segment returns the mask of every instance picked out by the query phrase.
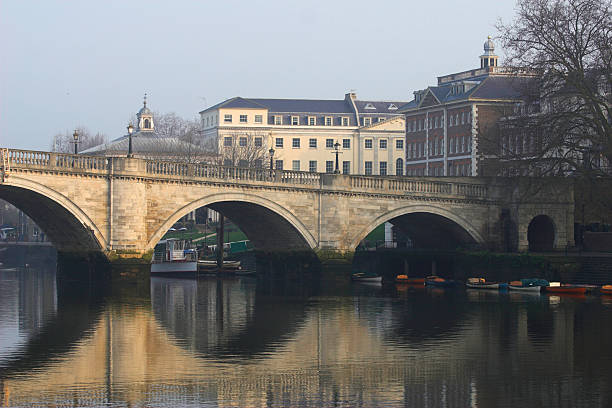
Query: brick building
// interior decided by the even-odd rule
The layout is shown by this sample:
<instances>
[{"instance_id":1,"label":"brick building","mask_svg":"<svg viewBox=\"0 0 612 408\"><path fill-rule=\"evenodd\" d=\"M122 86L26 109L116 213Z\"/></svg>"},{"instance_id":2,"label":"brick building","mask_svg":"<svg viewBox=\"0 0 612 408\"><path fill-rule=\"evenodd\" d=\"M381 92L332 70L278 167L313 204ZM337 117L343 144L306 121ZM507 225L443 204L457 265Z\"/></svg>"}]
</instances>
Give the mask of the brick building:
<instances>
[{"instance_id":1,"label":"brick building","mask_svg":"<svg viewBox=\"0 0 612 408\"><path fill-rule=\"evenodd\" d=\"M406 115L406 174L410 176L468 176L485 175L486 171L484 163L490 161L498 152L498 142L494 134L499 118L508 114L508 109L521 102L521 96L524 88L533 76L518 75L498 66L498 57L494 52L494 45L489 36L484 45L484 52L480 57L480 68L473 69L438 77L437 84L414 92L414 99L399 110Z\"/></svg>"}]
</instances>

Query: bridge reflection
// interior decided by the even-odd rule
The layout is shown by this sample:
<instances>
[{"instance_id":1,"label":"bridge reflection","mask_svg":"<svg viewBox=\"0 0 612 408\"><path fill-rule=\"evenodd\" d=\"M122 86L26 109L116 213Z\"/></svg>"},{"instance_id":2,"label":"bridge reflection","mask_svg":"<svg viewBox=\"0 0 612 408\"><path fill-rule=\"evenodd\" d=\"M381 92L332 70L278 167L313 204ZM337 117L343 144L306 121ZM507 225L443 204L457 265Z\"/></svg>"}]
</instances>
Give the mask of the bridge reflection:
<instances>
[{"instance_id":1,"label":"bridge reflection","mask_svg":"<svg viewBox=\"0 0 612 408\"><path fill-rule=\"evenodd\" d=\"M595 356L598 342L612 342L612 328L594 326L591 319L610 319L612 310L574 300L454 291L395 292L391 289L362 286L335 286L335 291L345 295L295 290L272 289L248 280L177 280L152 278L150 299L111 295L103 302L59 294L56 303L47 300L48 317L8 366L3 359L0 378L0 405L28 405L34 401L56 405L100 405L105 404L170 406L215 404L221 406L323 406L340 405L493 406L502 398L511 406L520 406L526 393L545 405L564 396L575 407L591 402L580 391L587 381L591 392L608 399L611 373ZM46 361L44 351L45 338L51 339ZM573 382L572 376L579 373L585 381ZM64 341L63 349L53 345Z\"/></svg>"}]
</instances>

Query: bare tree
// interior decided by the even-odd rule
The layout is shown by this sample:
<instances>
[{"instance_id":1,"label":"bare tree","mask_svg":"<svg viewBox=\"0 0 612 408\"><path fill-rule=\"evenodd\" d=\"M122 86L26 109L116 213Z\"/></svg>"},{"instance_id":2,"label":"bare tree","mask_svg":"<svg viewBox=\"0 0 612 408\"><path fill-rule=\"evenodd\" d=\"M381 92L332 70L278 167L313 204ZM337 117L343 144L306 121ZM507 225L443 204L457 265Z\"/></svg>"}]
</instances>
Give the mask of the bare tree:
<instances>
[{"instance_id":1,"label":"bare tree","mask_svg":"<svg viewBox=\"0 0 612 408\"><path fill-rule=\"evenodd\" d=\"M536 74L536 80L519 82L523 102L514 106L511 112L504 112L498 126L496 137L484 135L483 139L497 139L499 153L516 164L515 169L522 167L527 174L556 175L571 174L590 178L608 173L612 160L611 93L612 29L611 0L518 0L516 18L507 25L500 21L497 26L508 59L505 65L515 71L518 78L527 71ZM494 134L496 129L488 129Z\"/></svg>"},{"instance_id":2,"label":"bare tree","mask_svg":"<svg viewBox=\"0 0 612 408\"><path fill-rule=\"evenodd\" d=\"M78 135L77 151L80 152L94 146L106 143L107 139L106 135L99 132L94 135L85 127L81 126L76 128ZM66 131L63 133L57 133L53 138L50 151L66 153L74 153L74 143L75 143L73 135L74 131Z\"/></svg>"},{"instance_id":3,"label":"bare tree","mask_svg":"<svg viewBox=\"0 0 612 408\"><path fill-rule=\"evenodd\" d=\"M267 136L265 134L256 132L242 132L229 135L224 135L220 143L218 160L220 164L228 166L269 168L269 156L267 146L265 142Z\"/></svg>"}]
</instances>

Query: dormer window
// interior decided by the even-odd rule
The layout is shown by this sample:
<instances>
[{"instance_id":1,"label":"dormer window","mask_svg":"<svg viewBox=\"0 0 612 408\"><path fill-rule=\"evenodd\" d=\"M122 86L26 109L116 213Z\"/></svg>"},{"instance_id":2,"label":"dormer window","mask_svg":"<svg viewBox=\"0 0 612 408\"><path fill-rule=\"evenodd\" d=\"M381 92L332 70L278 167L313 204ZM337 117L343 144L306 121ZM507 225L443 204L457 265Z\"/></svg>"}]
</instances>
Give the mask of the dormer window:
<instances>
[{"instance_id":1,"label":"dormer window","mask_svg":"<svg viewBox=\"0 0 612 408\"><path fill-rule=\"evenodd\" d=\"M315 126L316 124L316 117L312 116L309 116L308 119L308 125L311 126Z\"/></svg>"},{"instance_id":2,"label":"dormer window","mask_svg":"<svg viewBox=\"0 0 612 408\"><path fill-rule=\"evenodd\" d=\"M299 125L299 117L297 116L292 116L291 119L291 124L295 126Z\"/></svg>"},{"instance_id":3,"label":"dormer window","mask_svg":"<svg viewBox=\"0 0 612 408\"><path fill-rule=\"evenodd\" d=\"M364 109L376 110L374 109L376 109L374 105L372 103L368 103L366 104Z\"/></svg>"},{"instance_id":4,"label":"dormer window","mask_svg":"<svg viewBox=\"0 0 612 408\"><path fill-rule=\"evenodd\" d=\"M388 110L396 110L399 108L394 104L390 104L388 108Z\"/></svg>"}]
</instances>

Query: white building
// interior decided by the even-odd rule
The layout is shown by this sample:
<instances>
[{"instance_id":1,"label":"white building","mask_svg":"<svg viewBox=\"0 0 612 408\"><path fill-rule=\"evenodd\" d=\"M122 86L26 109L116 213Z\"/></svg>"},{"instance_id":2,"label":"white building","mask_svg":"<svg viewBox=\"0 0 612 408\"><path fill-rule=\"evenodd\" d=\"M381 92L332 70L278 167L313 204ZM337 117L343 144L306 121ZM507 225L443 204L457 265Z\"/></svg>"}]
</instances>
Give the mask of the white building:
<instances>
[{"instance_id":1,"label":"white building","mask_svg":"<svg viewBox=\"0 0 612 408\"><path fill-rule=\"evenodd\" d=\"M224 165L269 167L270 157L269 150L273 149L274 168L278 169L317 172L335 172L335 146L339 151L339 171L346 174L403 175L405 171L405 118L397 111L406 102L360 101L354 93L348 93L343 100L268 99L234 97L201 111L204 144L215 149L221 155Z\"/></svg>"}]
</instances>

